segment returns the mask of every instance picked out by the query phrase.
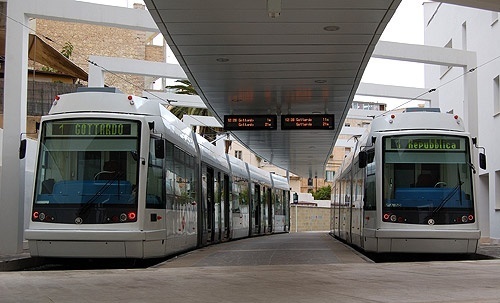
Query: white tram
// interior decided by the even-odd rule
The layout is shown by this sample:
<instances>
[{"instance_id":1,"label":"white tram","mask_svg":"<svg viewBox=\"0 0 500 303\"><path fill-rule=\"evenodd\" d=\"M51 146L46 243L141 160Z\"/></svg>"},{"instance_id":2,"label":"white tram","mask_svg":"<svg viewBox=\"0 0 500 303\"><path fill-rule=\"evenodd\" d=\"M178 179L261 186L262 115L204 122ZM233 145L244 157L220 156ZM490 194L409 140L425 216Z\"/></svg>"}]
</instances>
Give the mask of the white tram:
<instances>
[{"instance_id":1,"label":"white tram","mask_svg":"<svg viewBox=\"0 0 500 303\"><path fill-rule=\"evenodd\" d=\"M286 178L265 172L228 155L216 153L213 145L194 133L158 102L94 88L87 91L57 96L48 116L42 117L31 218L25 234L32 256L79 258L150 258L170 255L230 239L289 231L289 187Z\"/></svg>"},{"instance_id":2,"label":"white tram","mask_svg":"<svg viewBox=\"0 0 500 303\"><path fill-rule=\"evenodd\" d=\"M332 207L331 234L366 251L384 253L388 252L407 253L475 253L480 235L478 224L473 174L475 169L471 161L471 146L474 141L464 129L462 119L455 115L440 113L438 109L408 109L404 112L388 114L374 119L371 125L371 130L356 140L356 148L347 157L335 176L332 194ZM485 169L485 155L480 153L480 166Z\"/></svg>"}]
</instances>

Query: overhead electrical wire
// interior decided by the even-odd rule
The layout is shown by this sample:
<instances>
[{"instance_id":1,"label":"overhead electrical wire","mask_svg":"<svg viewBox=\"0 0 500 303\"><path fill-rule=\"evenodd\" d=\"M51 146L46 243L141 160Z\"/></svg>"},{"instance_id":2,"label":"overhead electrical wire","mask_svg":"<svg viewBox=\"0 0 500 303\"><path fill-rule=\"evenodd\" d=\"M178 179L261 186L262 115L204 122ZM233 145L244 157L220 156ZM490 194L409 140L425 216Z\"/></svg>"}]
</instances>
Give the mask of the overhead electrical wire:
<instances>
[{"instance_id":1,"label":"overhead electrical wire","mask_svg":"<svg viewBox=\"0 0 500 303\"><path fill-rule=\"evenodd\" d=\"M401 107L406 104L407 104L412 101L420 99L423 96L436 91L444 86L448 85L448 84L457 80L458 79L462 78L466 75L470 73L474 72L478 69L500 58L500 55L497 56L475 67L471 68L463 73L459 75L454 78L447 81L441 84L434 88L430 89L426 92L422 93L415 97L401 104L390 110L386 111L379 115L373 117L379 117L384 115Z\"/></svg>"}]
</instances>

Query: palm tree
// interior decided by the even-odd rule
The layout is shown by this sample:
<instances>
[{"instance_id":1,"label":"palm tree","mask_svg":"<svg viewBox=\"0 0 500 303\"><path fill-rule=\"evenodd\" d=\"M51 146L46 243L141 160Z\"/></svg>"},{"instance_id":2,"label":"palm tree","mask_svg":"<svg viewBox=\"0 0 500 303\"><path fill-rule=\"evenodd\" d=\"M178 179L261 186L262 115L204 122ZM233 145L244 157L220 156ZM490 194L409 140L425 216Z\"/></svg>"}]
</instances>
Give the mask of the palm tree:
<instances>
[{"instance_id":1,"label":"palm tree","mask_svg":"<svg viewBox=\"0 0 500 303\"><path fill-rule=\"evenodd\" d=\"M188 115L211 116L213 115L207 110L209 109L184 107L172 105L168 108L174 115L180 119L186 114ZM198 94L192 85L189 80L176 80L175 82L182 83L177 85L166 86L166 88L174 90L176 94L198 95ZM223 131L222 129L218 128L212 128L204 126L200 126L199 131L200 135L204 136L207 140L211 141L215 140L216 134Z\"/></svg>"},{"instance_id":2,"label":"palm tree","mask_svg":"<svg viewBox=\"0 0 500 303\"><path fill-rule=\"evenodd\" d=\"M171 89L175 90L177 94L183 94L194 95L198 95L198 94L192 85L189 80L185 79L187 80L176 80L175 82L181 83L183 84L168 86L166 86L167 89Z\"/></svg>"}]
</instances>

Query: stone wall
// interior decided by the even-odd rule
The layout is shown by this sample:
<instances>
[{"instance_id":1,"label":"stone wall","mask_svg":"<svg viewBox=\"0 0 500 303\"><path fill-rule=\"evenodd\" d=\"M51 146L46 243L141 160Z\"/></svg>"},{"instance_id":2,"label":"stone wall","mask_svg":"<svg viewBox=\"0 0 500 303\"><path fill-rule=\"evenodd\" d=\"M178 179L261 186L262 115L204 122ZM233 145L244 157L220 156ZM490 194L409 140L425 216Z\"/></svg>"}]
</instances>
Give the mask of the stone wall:
<instances>
[{"instance_id":1,"label":"stone wall","mask_svg":"<svg viewBox=\"0 0 500 303\"><path fill-rule=\"evenodd\" d=\"M36 19L36 31L39 36L47 36L54 42L45 40L45 41L57 50L61 51L66 43L71 43L74 48L70 60L72 61L88 73L89 65L88 59L90 55L115 57L165 62L164 47L147 44L152 33L133 30L80 23L56 21L43 19ZM137 95L141 95L144 88L145 82L143 76L135 76L111 73L105 73L105 85L116 87L125 93ZM138 9L144 9L144 5ZM41 67L38 62L37 68Z\"/></svg>"},{"instance_id":2,"label":"stone wall","mask_svg":"<svg viewBox=\"0 0 500 303\"><path fill-rule=\"evenodd\" d=\"M163 46L151 45L146 45L145 50L145 60L152 61L161 62L165 62L165 49Z\"/></svg>"},{"instance_id":3,"label":"stone wall","mask_svg":"<svg viewBox=\"0 0 500 303\"><path fill-rule=\"evenodd\" d=\"M290 212L290 232L318 231L330 231L330 208L302 206L291 205Z\"/></svg>"}]
</instances>

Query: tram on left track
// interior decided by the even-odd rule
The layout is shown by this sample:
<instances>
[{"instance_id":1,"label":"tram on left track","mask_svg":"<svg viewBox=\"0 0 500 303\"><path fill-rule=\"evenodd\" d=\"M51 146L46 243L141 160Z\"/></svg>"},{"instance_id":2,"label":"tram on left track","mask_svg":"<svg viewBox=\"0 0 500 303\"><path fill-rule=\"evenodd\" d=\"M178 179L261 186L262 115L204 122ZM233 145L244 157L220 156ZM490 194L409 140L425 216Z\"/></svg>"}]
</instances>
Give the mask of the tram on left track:
<instances>
[{"instance_id":1,"label":"tram on left track","mask_svg":"<svg viewBox=\"0 0 500 303\"><path fill-rule=\"evenodd\" d=\"M162 257L233 239L289 231L289 184L286 178L262 170L227 154L221 153L208 141L195 133L172 114L159 102L125 94L92 88L84 91L57 96L49 113L41 119L35 173L35 182L30 222L25 234L32 256L71 258L136 258L140 259Z\"/></svg>"}]
</instances>

